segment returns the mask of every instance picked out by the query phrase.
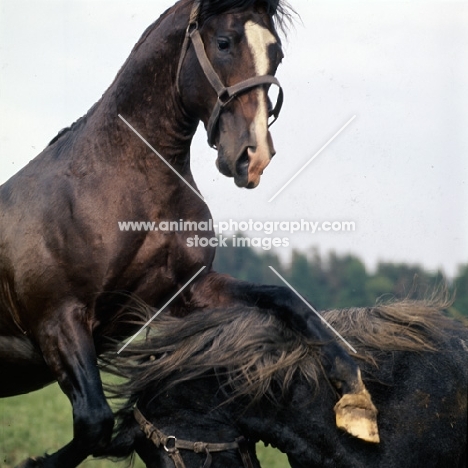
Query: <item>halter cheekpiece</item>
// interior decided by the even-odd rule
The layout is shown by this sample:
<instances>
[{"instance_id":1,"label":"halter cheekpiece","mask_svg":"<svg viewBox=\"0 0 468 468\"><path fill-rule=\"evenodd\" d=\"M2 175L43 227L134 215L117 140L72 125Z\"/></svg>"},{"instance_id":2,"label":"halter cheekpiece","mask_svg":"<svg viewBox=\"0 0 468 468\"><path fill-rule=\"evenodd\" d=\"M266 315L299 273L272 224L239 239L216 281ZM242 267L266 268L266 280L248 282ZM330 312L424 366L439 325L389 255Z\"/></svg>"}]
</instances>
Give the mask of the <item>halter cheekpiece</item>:
<instances>
[{"instance_id":1,"label":"halter cheekpiece","mask_svg":"<svg viewBox=\"0 0 468 468\"><path fill-rule=\"evenodd\" d=\"M215 147L215 135L221 112L231 101L239 95L248 91L256 87L273 84L279 87L279 91L275 107L269 111L269 117L274 117L268 126L271 126L277 119L283 103L283 90L278 80L273 75L261 75L252 77L228 87L224 85L207 57L203 42L198 27L198 20L201 0L195 0L190 14L189 23L187 28L178 65L176 79L176 86L179 93L180 91L179 84L181 68L190 43L192 42L199 63L203 70L206 77L217 94L218 98L210 117L207 127L208 142L211 147Z\"/></svg>"}]
</instances>

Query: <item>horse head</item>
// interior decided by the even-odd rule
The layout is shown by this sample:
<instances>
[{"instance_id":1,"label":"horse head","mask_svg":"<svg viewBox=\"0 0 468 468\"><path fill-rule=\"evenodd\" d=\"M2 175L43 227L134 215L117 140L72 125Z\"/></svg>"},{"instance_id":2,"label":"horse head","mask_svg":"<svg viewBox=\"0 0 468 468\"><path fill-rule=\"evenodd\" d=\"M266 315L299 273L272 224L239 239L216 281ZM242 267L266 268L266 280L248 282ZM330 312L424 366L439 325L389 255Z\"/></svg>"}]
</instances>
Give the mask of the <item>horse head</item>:
<instances>
[{"instance_id":1,"label":"horse head","mask_svg":"<svg viewBox=\"0 0 468 468\"><path fill-rule=\"evenodd\" d=\"M245 1L230 1L219 2L194 1L178 68L177 83L184 107L192 114L199 116L207 129L209 144L219 152L216 163L220 173L233 178L239 187L255 188L259 183L261 175L275 153L268 122L270 117L277 118L282 102L282 91L277 80L273 76L283 56L280 40L274 26L274 16L279 14L279 0ZM280 88L277 103L273 107L267 92L272 84Z\"/></svg>"}]
</instances>

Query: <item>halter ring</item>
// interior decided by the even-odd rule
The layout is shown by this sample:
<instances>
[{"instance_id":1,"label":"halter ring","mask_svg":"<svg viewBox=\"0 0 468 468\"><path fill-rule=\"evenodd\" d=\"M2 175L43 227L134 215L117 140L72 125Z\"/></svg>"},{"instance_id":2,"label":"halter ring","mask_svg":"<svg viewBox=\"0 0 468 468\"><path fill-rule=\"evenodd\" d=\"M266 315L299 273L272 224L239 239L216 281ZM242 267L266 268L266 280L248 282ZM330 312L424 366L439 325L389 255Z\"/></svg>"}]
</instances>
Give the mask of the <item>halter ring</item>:
<instances>
[{"instance_id":1,"label":"halter ring","mask_svg":"<svg viewBox=\"0 0 468 468\"><path fill-rule=\"evenodd\" d=\"M175 436L167 436L166 442L163 445L164 450L169 453L173 453L178 450L177 449L176 445L177 439ZM173 440L173 447L169 447L167 446L170 440Z\"/></svg>"}]
</instances>

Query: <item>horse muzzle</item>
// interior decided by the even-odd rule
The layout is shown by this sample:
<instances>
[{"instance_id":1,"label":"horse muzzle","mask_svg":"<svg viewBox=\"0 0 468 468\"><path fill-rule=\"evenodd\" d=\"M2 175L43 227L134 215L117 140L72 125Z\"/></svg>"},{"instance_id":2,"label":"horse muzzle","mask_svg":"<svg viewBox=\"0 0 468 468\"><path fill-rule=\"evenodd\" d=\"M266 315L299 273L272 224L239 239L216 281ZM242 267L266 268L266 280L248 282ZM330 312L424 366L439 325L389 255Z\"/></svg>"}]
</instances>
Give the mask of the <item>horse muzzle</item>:
<instances>
[{"instance_id":1,"label":"horse muzzle","mask_svg":"<svg viewBox=\"0 0 468 468\"><path fill-rule=\"evenodd\" d=\"M261 177L265 168L267 167L275 153L268 148L262 148L248 147L236 161L236 169L235 182L237 186L251 189L256 187L259 185Z\"/></svg>"},{"instance_id":2,"label":"horse muzzle","mask_svg":"<svg viewBox=\"0 0 468 468\"><path fill-rule=\"evenodd\" d=\"M219 154L216 161L216 165L220 173L228 177L233 177L236 185L239 187L252 189L258 186L264 170L268 165L275 154L273 147L265 148L248 147L243 147L235 159L234 164L230 164L223 154Z\"/></svg>"}]
</instances>

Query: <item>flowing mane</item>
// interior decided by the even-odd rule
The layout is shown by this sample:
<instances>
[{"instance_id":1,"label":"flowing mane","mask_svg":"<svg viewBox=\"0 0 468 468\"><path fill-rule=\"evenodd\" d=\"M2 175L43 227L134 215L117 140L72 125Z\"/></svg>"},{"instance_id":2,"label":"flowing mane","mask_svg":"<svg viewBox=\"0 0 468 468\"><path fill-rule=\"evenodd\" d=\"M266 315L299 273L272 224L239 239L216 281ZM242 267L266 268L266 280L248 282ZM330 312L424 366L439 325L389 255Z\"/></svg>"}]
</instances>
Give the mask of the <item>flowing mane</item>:
<instances>
[{"instance_id":1,"label":"flowing mane","mask_svg":"<svg viewBox=\"0 0 468 468\"><path fill-rule=\"evenodd\" d=\"M202 0L200 12L201 22L209 18L209 17L219 15L227 11L237 9L240 11L248 9L253 7L262 8L276 21L277 26L284 30L286 26L292 22L292 19L296 14L292 7L285 0L220 0L214 1L206 0Z\"/></svg>"},{"instance_id":2,"label":"flowing mane","mask_svg":"<svg viewBox=\"0 0 468 468\"><path fill-rule=\"evenodd\" d=\"M273 397L273 389L287 390L293 376L297 371L314 389L324 380L318 357L320 343L308 341L301 335L289 329L272 316L260 313L254 308L239 307L196 312L182 319L167 315L158 317L151 325L151 329L146 339L125 349L119 356L108 354L104 359L106 370L125 378L125 383L111 391L115 396L129 398L129 406L137 400L139 394L149 391L154 395L167 391L182 382L198 378L208 373L216 375L232 389L235 396L247 396L254 399L267 395ZM405 300L376 306L371 308L356 308L323 312L324 318L359 351L357 357L375 363L375 351L399 351L430 352L440 348L446 331L453 328L453 322L439 311L448 307L448 302L442 300L425 302Z\"/></svg>"}]
</instances>

